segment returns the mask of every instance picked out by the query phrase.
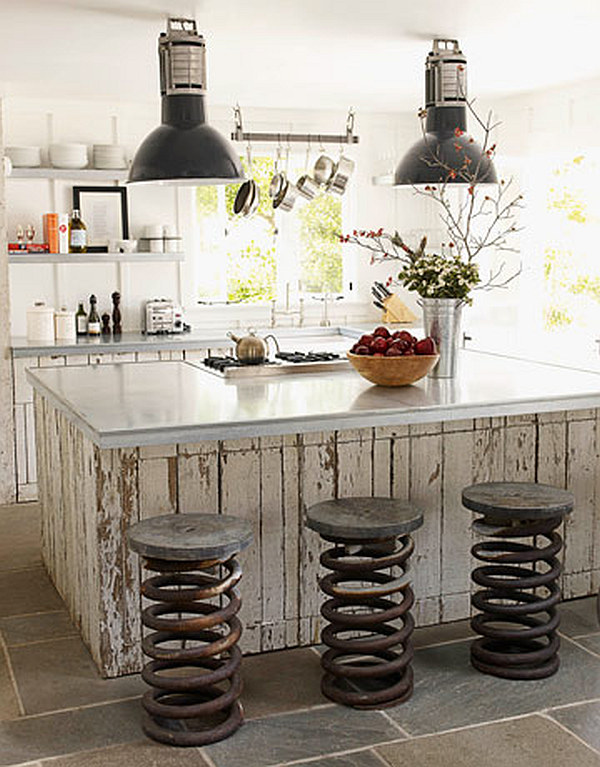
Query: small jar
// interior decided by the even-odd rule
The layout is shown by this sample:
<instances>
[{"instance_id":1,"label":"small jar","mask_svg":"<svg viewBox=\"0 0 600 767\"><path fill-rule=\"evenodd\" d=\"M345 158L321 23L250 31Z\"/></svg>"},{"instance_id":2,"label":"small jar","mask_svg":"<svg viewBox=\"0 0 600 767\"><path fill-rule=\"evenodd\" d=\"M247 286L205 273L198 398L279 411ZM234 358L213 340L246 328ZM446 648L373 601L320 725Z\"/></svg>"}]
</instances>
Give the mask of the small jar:
<instances>
[{"instance_id":1,"label":"small jar","mask_svg":"<svg viewBox=\"0 0 600 767\"><path fill-rule=\"evenodd\" d=\"M26 313L27 335L28 341L50 343L55 342L54 313L54 308L46 306L45 301L36 301L33 307L29 308Z\"/></svg>"}]
</instances>

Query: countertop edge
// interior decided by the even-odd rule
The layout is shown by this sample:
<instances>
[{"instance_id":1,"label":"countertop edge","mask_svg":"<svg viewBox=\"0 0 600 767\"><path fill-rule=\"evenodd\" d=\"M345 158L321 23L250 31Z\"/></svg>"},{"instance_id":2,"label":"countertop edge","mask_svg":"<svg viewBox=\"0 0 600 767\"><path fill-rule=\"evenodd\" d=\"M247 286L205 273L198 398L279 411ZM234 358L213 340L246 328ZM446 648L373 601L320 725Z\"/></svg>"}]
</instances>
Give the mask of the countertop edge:
<instances>
[{"instance_id":1,"label":"countertop edge","mask_svg":"<svg viewBox=\"0 0 600 767\"><path fill-rule=\"evenodd\" d=\"M401 425L411 425L491 417L512 416L569 410L577 410L600 407L600 390L597 394L565 395L548 398L535 397L508 402L481 402L473 404L419 407L404 407L383 412L376 410L332 413L327 415L301 416L246 422L235 421L227 424L227 439L284 435L321 431ZM26 371L27 378L35 390L47 398L51 404L67 416L99 448L106 449L156 445L181 444L224 439L223 424L211 424L141 429L96 431L74 407L60 397L39 378L38 374L43 374L43 370L34 368Z\"/></svg>"}]
</instances>

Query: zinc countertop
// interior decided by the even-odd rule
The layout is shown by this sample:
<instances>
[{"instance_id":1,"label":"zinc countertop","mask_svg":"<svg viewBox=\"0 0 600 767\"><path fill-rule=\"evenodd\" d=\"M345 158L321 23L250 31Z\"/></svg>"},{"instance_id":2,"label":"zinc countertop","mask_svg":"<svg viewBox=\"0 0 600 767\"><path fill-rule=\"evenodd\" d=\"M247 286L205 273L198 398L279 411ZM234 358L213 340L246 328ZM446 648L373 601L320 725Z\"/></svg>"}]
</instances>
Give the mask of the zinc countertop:
<instances>
[{"instance_id":1,"label":"zinc countertop","mask_svg":"<svg viewBox=\"0 0 600 767\"><path fill-rule=\"evenodd\" d=\"M27 370L27 376L33 387L81 429L98 447L107 448L197 442L205 440L295 434L321 430L389 426L600 407L600 373L475 351L461 349L458 376L453 379L426 378L411 386L394 388L373 386L350 368L327 373L310 373L227 381L188 362L155 362Z\"/></svg>"}]
</instances>

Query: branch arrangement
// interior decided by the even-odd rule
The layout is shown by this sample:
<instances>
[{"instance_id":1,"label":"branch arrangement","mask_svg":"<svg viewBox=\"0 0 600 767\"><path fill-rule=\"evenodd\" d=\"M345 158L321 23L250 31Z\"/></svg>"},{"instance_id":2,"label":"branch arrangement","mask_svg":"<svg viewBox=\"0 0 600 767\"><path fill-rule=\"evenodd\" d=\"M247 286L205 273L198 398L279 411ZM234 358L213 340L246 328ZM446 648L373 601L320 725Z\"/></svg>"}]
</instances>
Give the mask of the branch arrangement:
<instances>
[{"instance_id":1,"label":"branch arrangement","mask_svg":"<svg viewBox=\"0 0 600 767\"><path fill-rule=\"evenodd\" d=\"M443 178L438 184L430 184L421 188L413 186L415 193L433 200L440 208L439 215L448 236L448 243L442 243L441 254L426 253L427 238L423 236L417 248L411 248L397 232L390 234L380 229L376 231L355 231L350 235L341 235L340 240L344 243L355 243L371 252L371 264L391 260L402 263L396 280L409 290L416 290L422 297L457 298L471 304L470 292L475 289L486 290L505 287L521 273L520 267L507 276L505 261L489 272L487 279L481 278L478 260L484 250L519 252L511 243L511 237L521 230L516 224L516 212L523 206L521 194L512 194L512 180L492 185L485 181L486 171L496 152L496 144L491 143L491 133L498 126L492 122L491 112L484 121L475 112L472 101L467 101L467 106L483 132L482 150L478 161L474 162L465 150L465 145L474 143L474 139L468 136L458 126L454 131L454 149L460 157L455 166L444 161L437 150L428 147L430 155L422 159L430 166L440 168ZM448 188L456 188L457 179L467 187L463 201L452 200ZM427 146L427 134L425 129L426 109L421 109L418 114L424 139ZM395 282L389 277L388 284Z\"/></svg>"}]
</instances>

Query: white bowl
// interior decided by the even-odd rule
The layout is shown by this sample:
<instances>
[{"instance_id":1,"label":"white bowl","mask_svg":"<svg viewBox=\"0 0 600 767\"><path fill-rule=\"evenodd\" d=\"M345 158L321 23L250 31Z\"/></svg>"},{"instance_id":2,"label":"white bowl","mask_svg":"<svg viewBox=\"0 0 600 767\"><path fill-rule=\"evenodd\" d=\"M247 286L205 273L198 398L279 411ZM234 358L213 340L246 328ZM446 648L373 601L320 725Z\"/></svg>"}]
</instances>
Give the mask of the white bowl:
<instances>
[{"instance_id":1,"label":"white bowl","mask_svg":"<svg viewBox=\"0 0 600 767\"><path fill-rule=\"evenodd\" d=\"M125 150L123 146L110 144L106 145L95 144L93 147L93 159L94 167L101 169L121 169L126 167Z\"/></svg>"},{"instance_id":2,"label":"white bowl","mask_svg":"<svg viewBox=\"0 0 600 767\"><path fill-rule=\"evenodd\" d=\"M13 167L39 167L41 164L41 148L38 146L7 146L5 149L5 154L11 160Z\"/></svg>"},{"instance_id":3,"label":"white bowl","mask_svg":"<svg viewBox=\"0 0 600 767\"><path fill-rule=\"evenodd\" d=\"M59 168L67 168L74 169L87 167L88 163L87 146L83 144L51 144L49 150L49 155L52 166Z\"/></svg>"}]
</instances>

